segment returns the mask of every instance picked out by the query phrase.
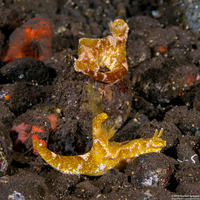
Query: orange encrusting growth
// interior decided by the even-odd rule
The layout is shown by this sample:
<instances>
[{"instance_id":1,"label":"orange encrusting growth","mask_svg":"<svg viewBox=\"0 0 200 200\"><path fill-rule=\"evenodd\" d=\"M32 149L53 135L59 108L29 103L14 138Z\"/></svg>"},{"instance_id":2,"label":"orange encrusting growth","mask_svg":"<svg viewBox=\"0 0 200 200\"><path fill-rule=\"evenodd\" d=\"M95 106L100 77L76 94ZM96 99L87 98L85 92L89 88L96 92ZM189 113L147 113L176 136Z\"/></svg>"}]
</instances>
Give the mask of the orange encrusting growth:
<instances>
[{"instance_id":1,"label":"orange encrusting growth","mask_svg":"<svg viewBox=\"0 0 200 200\"><path fill-rule=\"evenodd\" d=\"M10 100L10 94L8 92L5 96L3 101L5 102Z\"/></svg>"},{"instance_id":2,"label":"orange encrusting growth","mask_svg":"<svg viewBox=\"0 0 200 200\"><path fill-rule=\"evenodd\" d=\"M81 72L89 76L98 81L106 83L114 83L124 78L128 70L128 66L126 58L126 43L128 35L128 31L129 29L127 24L121 19L118 19L110 23L110 30L113 36L108 36L104 38L100 39L96 39L82 38L79 41L78 53L79 57L78 59L75 59L75 63L74 67L77 72ZM100 66L107 67L110 71L104 73L98 71Z\"/></svg>"},{"instance_id":3,"label":"orange encrusting growth","mask_svg":"<svg viewBox=\"0 0 200 200\"><path fill-rule=\"evenodd\" d=\"M166 146L166 142L160 138L164 129L161 129L160 134L156 129L154 136L148 139L136 139L131 141L127 141L122 143L113 142L109 142L103 131L101 127L102 122L107 119L107 113L102 113L93 118L93 146L89 152L83 155L71 156L61 156L54 153L41 144L37 141L33 141L33 146L39 153L46 162L56 169L63 173L72 174L82 174L92 176L98 176L108 172L108 170L112 168L116 168L120 169L124 167L128 163L141 154L153 152L160 152L163 147ZM115 132L111 129L112 134L106 134L112 137Z\"/></svg>"},{"instance_id":4,"label":"orange encrusting growth","mask_svg":"<svg viewBox=\"0 0 200 200\"><path fill-rule=\"evenodd\" d=\"M36 140L43 144L46 148L47 147L47 143L44 138L42 139L37 135L41 132L43 136L48 134L45 129L45 128L38 125L25 124L24 122L18 125L14 125L11 130L11 132L18 133L15 143L15 148L19 150L22 143L23 145L30 137L32 141L33 140ZM38 116L39 119L43 120L47 118L49 120L50 124L46 126L48 130L55 130L57 126L57 121L58 117L57 116L53 114L49 114L49 115L42 116ZM32 151L35 155L39 155L36 149L33 146Z\"/></svg>"},{"instance_id":5,"label":"orange encrusting growth","mask_svg":"<svg viewBox=\"0 0 200 200\"><path fill-rule=\"evenodd\" d=\"M28 21L23 25L15 30L10 36L9 43L9 47L6 53L2 56L2 60L6 62L9 62L17 58L28 57L33 57L40 60L44 61L45 60L51 56L52 31L51 24L50 22L49 22L45 19L41 17L36 17Z\"/></svg>"}]
</instances>

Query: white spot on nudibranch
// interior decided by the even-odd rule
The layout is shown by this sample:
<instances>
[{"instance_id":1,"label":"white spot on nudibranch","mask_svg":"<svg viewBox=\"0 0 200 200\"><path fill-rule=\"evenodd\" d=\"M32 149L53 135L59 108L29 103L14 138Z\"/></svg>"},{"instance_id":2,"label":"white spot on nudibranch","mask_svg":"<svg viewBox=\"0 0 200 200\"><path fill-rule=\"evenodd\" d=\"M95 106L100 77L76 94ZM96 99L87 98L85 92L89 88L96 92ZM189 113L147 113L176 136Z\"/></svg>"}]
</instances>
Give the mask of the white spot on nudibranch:
<instances>
[{"instance_id":1,"label":"white spot on nudibranch","mask_svg":"<svg viewBox=\"0 0 200 200\"><path fill-rule=\"evenodd\" d=\"M80 164L79 164L76 170L79 171L81 168L82 170L82 165Z\"/></svg>"},{"instance_id":2,"label":"white spot on nudibranch","mask_svg":"<svg viewBox=\"0 0 200 200\"><path fill-rule=\"evenodd\" d=\"M104 170L106 166L103 164L100 165L100 170L103 171Z\"/></svg>"},{"instance_id":3,"label":"white spot on nudibranch","mask_svg":"<svg viewBox=\"0 0 200 200\"><path fill-rule=\"evenodd\" d=\"M107 75L105 74L103 74L103 78L102 81L104 81L107 77Z\"/></svg>"},{"instance_id":4,"label":"white spot on nudibranch","mask_svg":"<svg viewBox=\"0 0 200 200\"><path fill-rule=\"evenodd\" d=\"M89 153L87 153L83 155L79 155L79 157L83 158L86 162L88 159Z\"/></svg>"},{"instance_id":5,"label":"white spot on nudibranch","mask_svg":"<svg viewBox=\"0 0 200 200\"><path fill-rule=\"evenodd\" d=\"M96 169L95 174L99 173L99 169Z\"/></svg>"},{"instance_id":6,"label":"white spot on nudibranch","mask_svg":"<svg viewBox=\"0 0 200 200\"><path fill-rule=\"evenodd\" d=\"M53 158L55 159L57 156L54 152L51 152Z\"/></svg>"},{"instance_id":7,"label":"white spot on nudibranch","mask_svg":"<svg viewBox=\"0 0 200 200\"><path fill-rule=\"evenodd\" d=\"M61 164L60 163L57 165L57 169L59 169Z\"/></svg>"}]
</instances>

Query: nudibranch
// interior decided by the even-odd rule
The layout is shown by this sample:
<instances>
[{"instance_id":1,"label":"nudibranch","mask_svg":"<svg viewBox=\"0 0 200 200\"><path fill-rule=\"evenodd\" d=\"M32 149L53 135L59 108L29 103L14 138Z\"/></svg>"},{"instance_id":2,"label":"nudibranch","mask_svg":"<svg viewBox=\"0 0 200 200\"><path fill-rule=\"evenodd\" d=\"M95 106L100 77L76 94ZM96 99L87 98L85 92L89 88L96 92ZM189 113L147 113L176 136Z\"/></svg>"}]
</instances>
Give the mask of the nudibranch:
<instances>
[{"instance_id":1,"label":"nudibranch","mask_svg":"<svg viewBox=\"0 0 200 200\"><path fill-rule=\"evenodd\" d=\"M128 66L126 58L126 43L128 36L128 31L129 29L127 24L121 18L109 23L110 31L113 36L108 36L104 38L100 39L81 38L79 41L78 53L79 57L78 59L75 59L75 63L74 67L77 72L81 72L89 76L98 81L106 83L114 83L124 78L128 70ZM99 72L100 66L105 67L109 69L109 71L104 73L103 72Z\"/></svg>"},{"instance_id":2,"label":"nudibranch","mask_svg":"<svg viewBox=\"0 0 200 200\"><path fill-rule=\"evenodd\" d=\"M124 143L111 142L110 143L108 139L114 135L115 131L112 129L110 134L105 133L101 125L108 117L106 113L101 113L96 116L93 120L93 145L90 151L83 155L69 156L61 156L56 154L48 149L37 141L33 141L33 146L39 153L46 162L54 168L58 170L63 173L70 174L75 174L79 175L82 174L92 176L99 176L107 172L112 168L116 168L121 169L126 166L126 164L141 154L153 152L160 152L162 148L166 146L166 142L160 138L163 132L163 128L159 133L156 129L154 136L148 139L137 139L130 141L122 142Z\"/></svg>"}]
</instances>

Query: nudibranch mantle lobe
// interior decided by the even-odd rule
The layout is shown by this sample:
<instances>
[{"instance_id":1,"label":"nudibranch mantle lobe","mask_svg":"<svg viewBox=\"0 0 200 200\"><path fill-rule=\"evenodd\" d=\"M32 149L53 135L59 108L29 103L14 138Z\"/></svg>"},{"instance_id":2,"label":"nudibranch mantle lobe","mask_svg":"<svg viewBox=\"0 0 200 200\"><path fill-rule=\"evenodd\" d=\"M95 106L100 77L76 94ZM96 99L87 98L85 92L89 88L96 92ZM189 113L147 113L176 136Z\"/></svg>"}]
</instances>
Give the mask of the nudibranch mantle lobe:
<instances>
[{"instance_id":1,"label":"nudibranch mantle lobe","mask_svg":"<svg viewBox=\"0 0 200 200\"><path fill-rule=\"evenodd\" d=\"M102 133L101 123L108 118L106 113L102 113L93 118L93 145L90 151L83 155L69 156L61 156L56 154L52 152L44 146L37 141L33 141L33 147L37 150L44 160L54 168L58 170L63 173L70 174L82 174L92 176L97 176L102 175L107 172L112 168L116 168L121 169L126 166L126 164L141 154L153 152L160 152L162 148L166 146L166 142L160 138L162 134L163 128L159 133L156 129L154 136L148 139L136 139L131 141L127 141L122 143L113 142L109 142L107 138ZM114 136L114 130L112 134Z\"/></svg>"},{"instance_id":2,"label":"nudibranch mantle lobe","mask_svg":"<svg viewBox=\"0 0 200 200\"><path fill-rule=\"evenodd\" d=\"M98 81L106 83L114 83L124 78L128 70L128 66L126 58L126 43L128 36L128 31L129 29L127 24L121 18L109 23L109 25L112 36L108 36L104 38L100 39L81 38L79 41L78 53L79 57L78 59L75 59L75 63L74 67L77 72L81 72L93 78ZM110 71L103 73L98 71L100 68L100 66L107 67Z\"/></svg>"}]
</instances>

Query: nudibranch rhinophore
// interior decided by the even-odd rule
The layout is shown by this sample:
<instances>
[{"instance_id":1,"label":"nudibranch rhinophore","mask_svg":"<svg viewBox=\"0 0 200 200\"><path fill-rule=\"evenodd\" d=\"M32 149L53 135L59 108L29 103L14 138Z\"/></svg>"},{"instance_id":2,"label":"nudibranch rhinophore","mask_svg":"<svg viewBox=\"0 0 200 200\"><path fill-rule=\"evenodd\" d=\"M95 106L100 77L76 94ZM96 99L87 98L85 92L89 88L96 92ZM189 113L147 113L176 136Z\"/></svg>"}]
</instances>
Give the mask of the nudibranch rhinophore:
<instances>
[{"instance_id":1,"label":"nudibranch rhinophore","mask_svg":"<svg viewBox=\"0 0 200 200\"><path fill-rule=\"evenodd\" d=\"M39 153L46 162L54 168L58 170L63 173L70 174L75 174L79 175L82 174L92 176L98 176L103 174L107 172L112 168L122 169L130 162L141 154L153 152L160 152L162 148L166 146L166 142L160 138L163 132L162 128L159 133L156 129L154 136L148 139L137 139L130 141L122 142L124 143L111 142L110 143L108 139L114 135L114 130L112 130L111 134L105 134L102 129L101 125L104 120L108 117L106 113L101 113L96 116L93 120L93 145L90 151L83 155L69 156L61 156L54 153L41 144L37 141L33 141L33 146Z\"/></svg>"},{"instance_id":2,"label":"nudibranch rhinophore","mask_svg":"<svg viewBox=\"0 0 200 200\"><path fill-rule=\"evenodd\" d=\"M78 59L75 59L75 63L74 67L77 72L81 72L89 76L98 81L106 83L115 83L124 78L128 70L128 66L126 58L126 43L128 36L128 31L129 29L127 24L121 18L109 23L110 31L113 36L108 36L104 38L100 39L81 38L79 41L78 53L79 57ZM98 71L100 66L108 68L110 71L104 73Z\"/></svg>"}]
</instances>

